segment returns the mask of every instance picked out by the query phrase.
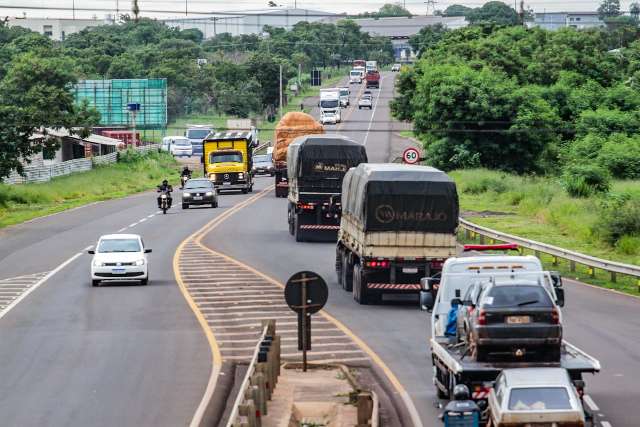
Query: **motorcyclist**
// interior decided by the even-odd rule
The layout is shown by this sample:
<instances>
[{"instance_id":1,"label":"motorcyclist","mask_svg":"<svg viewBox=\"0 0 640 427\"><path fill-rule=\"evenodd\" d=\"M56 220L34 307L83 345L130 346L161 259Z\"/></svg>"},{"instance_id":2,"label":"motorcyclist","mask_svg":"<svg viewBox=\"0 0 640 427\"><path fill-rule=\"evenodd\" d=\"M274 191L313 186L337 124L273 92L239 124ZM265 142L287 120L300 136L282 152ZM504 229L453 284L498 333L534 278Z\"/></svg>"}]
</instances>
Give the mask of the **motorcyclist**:
<instances>
[{"instance_id":1,"label":"motorcyclist","mask_svg":"<svg viewBox=\"0 0 640 427\"><path fill-rule=\"evenodd\" d=\"M181 173L181 176L185 176L189 178L190 180L192 173L192 171L187 167L189 166L185 165Z\"/></svg>"},{"instance_id":2,"label":"motorcyclist","mask_svg":"<svg viewBox=\"0 0 640 427\"><path fill-rule=\"evenodd\" d=\"M157 191L162 194L162 193L166 193L168 201L168 207L171 207L172 203L172 198L171 193L173 190L172 186L170 185L166 179L164 180L163 180L161 185L158 186L158 190ZM157 199L158 207L161 208L161 198L159 195Z\"/></svg>"}]
</instances>

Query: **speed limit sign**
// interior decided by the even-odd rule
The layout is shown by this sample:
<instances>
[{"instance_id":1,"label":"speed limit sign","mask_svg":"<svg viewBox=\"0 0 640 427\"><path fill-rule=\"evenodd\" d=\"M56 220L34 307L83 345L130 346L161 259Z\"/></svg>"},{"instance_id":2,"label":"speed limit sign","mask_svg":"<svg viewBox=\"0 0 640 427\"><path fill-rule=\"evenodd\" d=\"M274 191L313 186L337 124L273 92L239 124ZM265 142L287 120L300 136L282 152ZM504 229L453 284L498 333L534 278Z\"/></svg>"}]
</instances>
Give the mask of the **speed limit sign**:
<instances>
[{"instance_id":1,"label":"speed limit sign","mask_svg":"<svg viewBox=\"0 0 640 427\"><path fill-rule=\"evenodd\" d=\"M403 162L409 164L416 164L420 159L420 155L417 149L415 148L408 148L403 152L402 159L403 157Z\"/></svg>"}]
</instances>

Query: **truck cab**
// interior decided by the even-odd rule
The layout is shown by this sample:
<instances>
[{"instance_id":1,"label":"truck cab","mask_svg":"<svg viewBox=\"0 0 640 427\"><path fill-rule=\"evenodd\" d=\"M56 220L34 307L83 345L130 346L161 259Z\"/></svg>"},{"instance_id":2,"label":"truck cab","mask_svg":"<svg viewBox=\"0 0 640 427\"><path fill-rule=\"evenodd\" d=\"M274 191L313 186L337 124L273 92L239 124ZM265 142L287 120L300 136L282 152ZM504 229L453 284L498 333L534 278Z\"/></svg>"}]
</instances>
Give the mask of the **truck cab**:
<instances>
[{"instance_id":1,"label":"truck cab","mask_svg":"<svg viewBox=\"0 0 640 427\"><path fill-rule=\"evenodd\" d=\"M197 156L202 156L203 152L203 141L208 135L214 131L213 126L209 125L187 125L187 128L185 132L185 137L189 139L192 145L192 155Z\"/></svg>"},{"instance_id":2,"label":"truck cab","mask_svg":"<svg viewBox=\"0 0 640 427\"><path fill-rule=\"evenodd\" d=\"M360 70L352 69L350 72L350 84L358 84L362 83L362 73Z\"/></svg>"},{"instance_id":3,"label":"truck cab","mask_svg":"<svg viewBox=\"0 0 640 427\"><path fill-rule=\"evenodd\" d=\"M243 193L251 192L253 188L253 178L251 173L252 165L252 156L254 144L252 132L237 131L239 132L220 132L210 134L203 143L204 152L202 156L205 174L214 184L216 191L239 190Z\"/></svg>"},{"instance_id":4,"label":"truck cab","mask_svg":"<svg viewBox=\"0 0 640 427\"><path fill-rule=\"evenodd\" d=\"M340 90L337 88L332 88L330 89L325 89L321 90L319 103L321 116L320 117L320 124L336 124L341 122L341 109Z\"/></svg>"}]
</instances>

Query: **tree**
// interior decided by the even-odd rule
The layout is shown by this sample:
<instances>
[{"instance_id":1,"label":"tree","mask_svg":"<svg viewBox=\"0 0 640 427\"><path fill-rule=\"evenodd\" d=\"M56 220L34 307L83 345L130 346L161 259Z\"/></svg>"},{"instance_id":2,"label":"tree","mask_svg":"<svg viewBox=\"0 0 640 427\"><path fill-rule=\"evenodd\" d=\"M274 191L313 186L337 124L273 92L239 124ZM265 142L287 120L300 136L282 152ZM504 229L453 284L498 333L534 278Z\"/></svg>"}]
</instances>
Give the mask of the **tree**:
<instances>
[{"instance_id":1,"label":"tree","mask_svg":"<svg viewBox=\"0 0 640 427\"><path fill-rule=\"evenodd\" d=\"M634 20L638 21L640 17L640 3L635 2L630 4L629 9L630 15Z\"/></svg>"},{"instance_id":2,"label":"tree","mask_svg":"<svg viewBox=\"0 0 640 427\"><path fill-rule=\"evenodd\" d=\"M37 132L44 133L45 128L63 128L70 129L78 127L84 128L80 133L85 137L88 133L88 128L98 123L100 115L94 110L90 110L84 105L78 106L74 104L74 98L69 87L76 81L72 61L66 58L50 58L28 53L14 59L5 77L0 82L0 177L7 177L12 169L22 173L23 169L22 159L27 159L46 148L51 149L57 145L57 140L46 135L42 139L35 141L31 137Z\"/></svg>"},{"instance_id":3,"label":"tree","mask_svg":"<svg viewBox=\"0 0 640 427\"><path fill-rule=\"evenodd\" d=\"M399 4L386 4L381 7L377 13L377 17L407 17L412 16L411 12L410 12Z\"/></svg>"},{"instance_id":4,"label":"tree","mask_svg":"<svg viewBox=\"0 0 640 427\"><path fill-rule=\"evenodd\" d=\"M616 17L620 15L620 0L603 0L597 10L601 19Z\"/></svg>"},{"instance_id":5,"label":"tree","mask_svg":"<svg viewBox=\"0 0 640 427\"><path fill-rule=\"evenodd\" d=\"M471 11L473 10L472 8L462 5L455 4L447 7L443 12L442 16L448 17L465 16Z\"/></svg>"},{"instance_id":6,"label":"tree","mask_svg":"<svg viewBox=\"0 0 640 427\"><path fill-rule=\"evenodd\" d=\"M485 23L510 26L508 25L517 25L519 22L519 17L516 11L511 7L500 1L491 1L484 4L482 7L473 9L465 15L471 24L487 24Z\"/></svg>"},{"instance_id":7,"label":"tree","mask_svg":"<svg viewBox=\"0 0 640 427\"><path fill-rule=\"evenodd\" d=\"M448 30L443 24L439 23L438 24L424 27L415 35L410 38L409 43L415 52L419 53L428 49L434 46L441 41L445 34Z\"/></svg>"}]
</instances>

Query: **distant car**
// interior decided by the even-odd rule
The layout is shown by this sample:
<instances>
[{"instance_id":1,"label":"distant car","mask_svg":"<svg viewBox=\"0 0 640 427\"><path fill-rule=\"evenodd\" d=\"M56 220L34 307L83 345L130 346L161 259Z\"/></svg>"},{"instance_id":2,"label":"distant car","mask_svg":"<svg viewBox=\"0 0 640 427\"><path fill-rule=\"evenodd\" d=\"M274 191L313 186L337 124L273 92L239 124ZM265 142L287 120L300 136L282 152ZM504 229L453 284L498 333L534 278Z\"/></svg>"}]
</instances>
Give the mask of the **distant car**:
<instances>
[{"instance_id":1,"label":"distant car","mask_svg":"<svg viewBox=\"0 0 640 427\"><path fill-rule=\"evenodd\" d=\"M458 335L469 344L471 356L479 362L486 360L491 352L497 355L517 355L521 357L540 359L556 362L560 360L562 337L562 327L560 310L547 290L542 284L535 281L524 281L504 280L479 283L470 287L457 314L458 318Z\"/></svg>"},{"instance_id":2,"label":"distant car","mask_svg":"<svg viewBox=\"0 0 640 427\"><path fill-rule=\"evenodd\" d=\"M266 175L275 176L275 169L273 164L271 155L253 155L253 165L252 170L254 174L259 175Z\"/></svg>"},{"instance_id":3,"label":"distant car","mask_svg":"<svg viewBox=\"0 0 640 427\"><path fill-rule=\"evenodd\" d=\"M195 179L190 179L186 182L182 192L182 209L187 209L193 205L211 205L212 208L218 208L218 196L213 182L206 178L193 178Z\"/></svg>"},{"instance_id":4,"label":"distant car","mask_svg":"<svg viewBox=\"0 0 640 427\"><path fill-rule=\"evenodd\" d=\"M111 234L100 237L95 250L89 250L88 253L94 255L91 264L91 278L93 287L98 286L104 281L139 281L141 285L147 285L149 279L147 253L151 253L151 249L146 249L142 239L139 235L131 234Z\"/></svg>"},{"instance_id":5,"label":"distant car","mask_svg":"<svg viewBox=\"0 0 640 427\"><path fill-rule=\"evenodd\" d=\"M358 107L359 109L366 108L372 109L373 104L371 95L364 95L359 99L358 103Z\"/></svg>"},{"instance_id":6,"label":"distant car","mask_svg":"<svg viewBox=\"0 0 640 427\"><path fill-rule=\"evenodd\" d=\"M394 72L399 72L401 68L401 65L399 64L395 64L391 67L391 71Z\"/></svg>"},{"instance_id":7,"label":"distant car","mask_svg":"<svg viewBox=\"0 0 640 427\"><path fill-rule=\"evenodd\" d=\"M325 124L337 124L338 120L337 119L337 115L335 114L322 114L320 119L320 123L324 125Z\"/></svg>"},{"instance_id":8,"label":"distant car","mask_svg":"<svg viewBox=\"0 0 640 427\"><path fill-rule=\"evenodd\" d=\"M489 394L488 402L489 414L489 424L494 427L519 426L571 426L582 427L586 425L585 412L578 393L566 370L562 368L522 368L518 369L506 369L501 372Z\"/></svg>"},{"instance_id":9,"label":"distant car","mask_svg":"<svg viewBox=\"0 0 640 427\"><path fill-rule=\"evenodd\" d=\"M178 137L173 140L170 150L171 154L177 157L188 157L192 156L193 152L193 147L191 141L185 137Z\"/></svg>"}]
</instances>

